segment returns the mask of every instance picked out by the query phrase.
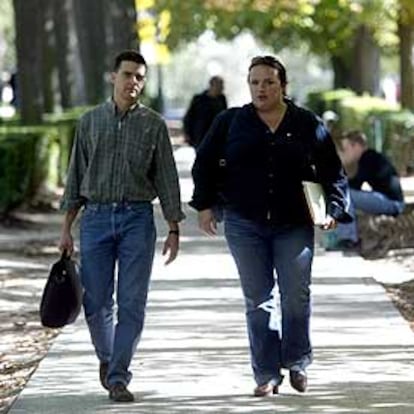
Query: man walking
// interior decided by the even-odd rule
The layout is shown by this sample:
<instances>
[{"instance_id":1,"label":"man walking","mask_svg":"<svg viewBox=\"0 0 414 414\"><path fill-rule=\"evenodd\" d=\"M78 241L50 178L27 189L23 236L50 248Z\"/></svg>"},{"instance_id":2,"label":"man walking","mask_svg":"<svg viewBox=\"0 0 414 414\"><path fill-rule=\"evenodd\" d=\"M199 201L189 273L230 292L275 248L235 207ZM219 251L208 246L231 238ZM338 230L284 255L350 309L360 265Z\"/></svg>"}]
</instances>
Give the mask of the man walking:
<instances>
[{"instance_id":1,"label":"man walking","mask_svg":"<svg viewBox=\"0 0 414 414\"><path fill-rule=\"evenodd\" d=\"M71 254L73 250L72 225L79 210L83 207L80 225L80 247L81 277L84 290L84 310L91 337L100 365L99 372L102 385L108 390L110 399L119 402L129 402L134 400L134 396L127 388L132 376L129 367L143 328L147 296L154 253L156 236L152 203L155 197L159 197L164 217L168 223L169 232L164 244L163 254L168 254L166 265L176 258L179 247L179 223L184 217L181 207L178 178L167 128L160 115L138 102L145 83L147 72L147 65L142 55L133 50L125 50L116 56L111 77L113 88L112 99L96 107L81 117L77 129L61 208L66 211L63 223L59 248ZM117 319L115 325L113 314L115 285L117 302ZM117 265L117 283L115 284L115 269Z\"/></svg>"}]
</instances>

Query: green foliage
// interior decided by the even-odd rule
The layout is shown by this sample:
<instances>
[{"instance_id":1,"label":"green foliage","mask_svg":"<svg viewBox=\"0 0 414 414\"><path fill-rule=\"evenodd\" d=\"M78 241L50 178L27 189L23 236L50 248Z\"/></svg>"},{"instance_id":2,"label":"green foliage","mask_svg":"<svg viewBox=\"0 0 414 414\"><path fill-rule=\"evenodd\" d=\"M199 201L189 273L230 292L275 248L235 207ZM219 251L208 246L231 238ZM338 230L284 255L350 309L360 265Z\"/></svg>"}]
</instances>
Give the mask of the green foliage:
<instances>
[{"instance_id":1,"label":"green foliage","mask_svg":"<svg viewBox=\"0 0 414 414\"><path fill-rule=\"evenodd\" d=\"M218 37L230 39L245 30L249 30L265 44L278 51L287 46L294 47L306 43L312 52L320 55L349 56L355 31L358 26L365 25L372 29L380 45L395 47L397 43L396 32L397 0L372 0L368 1L348 0L241 0L237 1L207 0L160 0L156 2L155 12L160 13L162 9L171 12L172 21L170 32L166 40L170 48L175 48L182 42L192 40L208 29L213 30Z\"/></svg>"},{"instance_id":2,"label":"green foliage","mask_svg":"<svg viewBox=\"0 0 414 414\"><path fill-rule=\"evenodd\" d=\"M77 120L88 108L84 107L79 107L62 114L45 114L45 124L40 126L22 126L3 124L0 128L0 213L6 213L23 202L29 202L36 196L39 189L46 185L53 186L62 184L68 166Z\"/></svg>"},{"instance_id":3,"label":"green foliage","mask_svg":"<svg viewBox=\"0 0 414 414\"><path fill-rule=\"evenodd\" d=\"M358 96L347 90L335 90L331 91L315 92L308 95L308 106L321 115L326 110L333 110L338 114L339 120L336 126L341 131L352 129L359 129L365 132L368 138L368 145L386 154L392 161L401 174L405 174L408 168L414 168L414 163L412 157L414 153L414 115L411 111L401 110L400 105L390 103L381 98L366 96Z\"/></svg>"},{"instance_id":4,"label":"green foliage","mask_svg":"<svg viewBox=\"0 0 414 414\"><path fill-rule=\"evenodd\" d=\"M356 96L354 92L348 89L335 89L337 90L321 91L315 91L308 94L307 99L307 106L312 110L319 115L322 115L325 111L330 110L337 112L339 111L338 105L344 98Z\"/></svg>"},{"instance_id":5,"label":"green foliage","mask_svg":"<svg viewBox=\"0 0 414 414\"><path fill-rule=\"evenodd\" d=\"M381 129L383 129L383 123L387 114L394 112L398 112L400 109L399 105L391 104L384 100L385 99L368 96L357 96L345 98L341 101L338 110L341 121L341 125L343 129L354 128L360 128L366 132L371 146L376 147L381 150L384 149L384 140L381 144L375 143L375 134L378 133L375 122L379 122L381 125Z\"/></svg>"},{"instance_id":6,"label":"green foliage","mask_svg":"<svg viewBox=\"0 0 414 414\"><path fill-rule=\"evenodd\" d=\"M50 144L56 137L56 130L52 128L38 127L0 127L0 213L6 213L26 200L33 198L39 188L47 179L49 172L49 154Z\"/></svg>"},{"instance_id":7,"label":"green foliage","mask_svg":"<svg viewBox=\"0 0 414 414\"><path fill-rule=\"evenodd\" d=\"M45 125L51 126L57 129L56 149L55 150L57 159L56 164L57 171L53 174L57 179L57 185L63 185L70 158L77 122L81 115L82 115L88 110L92 108L91 106L78 106L62 113L45 114L44 119Z\"/></svg>"},{"instance_id":8,"label":"green foliage","mask_svg":"<svg viewBox=\"0 0 414 414\"><path fill-rule=\"evenodd\" d=\"M409 170L413 171L414 167L414 162L413 158L414 150L414 114L410 111L402 111L385 113L383 117L384 152L391 158L399 170L401 174L406 174Z\"/></svg>"}]
</instances>

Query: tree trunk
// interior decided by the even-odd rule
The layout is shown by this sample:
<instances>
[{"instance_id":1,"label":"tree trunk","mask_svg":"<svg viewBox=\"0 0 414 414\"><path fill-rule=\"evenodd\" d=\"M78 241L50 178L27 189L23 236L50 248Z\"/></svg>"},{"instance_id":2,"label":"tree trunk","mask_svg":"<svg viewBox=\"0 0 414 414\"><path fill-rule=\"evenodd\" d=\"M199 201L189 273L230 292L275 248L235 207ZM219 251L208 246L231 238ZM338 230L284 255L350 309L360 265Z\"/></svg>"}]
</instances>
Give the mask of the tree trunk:
<instances>
[{"instance_id":1,"label":"tree trunk","mask_svg":"<svg viewBox=\"0 0 414 414\"><path fill-rule=\"evenodd\" d=\"M42 34L42 73L43 107L43 112L53 113L54 109L54 84L53 79L55 63L55 46L53 36L53 13L52 4L53 0L42 0L42 23L43 27Z\"/></svg>"},{"instance_id":2,"label":"tree trunk","mask_svg":"<svg viewBox=\"0 0 414 414\"><path fill-rule=\"evenodd\" d=\"M70 26L70 19L69 15L71 11L71 0L60 0L58 1L53 1L54 34L56 47L56 62L58 75L60 98L60 103L63 109L70 108L72 105L72 89L71 66L71 60L70 35L73 29Z\"/></svg>"},{"instance_id":3,"label":"tree trunk","mask_svg":"<svg viewBox=\"0 0 414 414\"><path fill-rule=\"evenodd\" d=\"M371 30L366 25L360 25L355 34L355 38L351 70L351 88L358 94L367 93L374 96L380 96L380 50L378 45L374 38Z\"/></svg>"},{"instance_id":4,"label":"tree trunk","mask_svg":"<svg viewBox=\"0 0 414 414\"><path fill-rule=\"evenodd\" d=\"M335 89L348 88L350 84L350 67L348 59L341 56L331 56L331 63L334 75L334 83L333 88Z\"/></svg>"},{"instance_id":5,"label":"tree trunk","mask_svg":"<svg viewBox=\"0 0 414 414\"><path fill-rule=\"evenodd\" d=\"M35 124L41 122L43 109L42 79L42 32L43 28L42 7L42 0L33 0L29 1L21 0L13 0L15 18L16 38L17 72L17 89L18 99L17 104L21 115L22 123L27 124Z\"/></svg>"},{"instance_id":6,"label":"tree trunk","mask_svg":"<svg viewBox=\"0 0 414 414\"><path fill-rule=\"evenodd\" d=\"M414 15L411 19L408 10L401 8L398 24L398 32L400 43L399 53L400 55L400 75L401 79L400 90L400 98L402 106L409 109L414 110L414 54L413 50L414 44L414 30L413 26L414 22Z\"/></svg>"},{"instance_id":7,"label":"tree trunk","mask_svg":"<svg viewBox=\"0 0 414 414\"><path fill-rule=\"evenodd\" d=\"M109 28L108 33L108 64L111 65L116 54L125 49L138 49L139 47L137 28L137 14L135 6L135 0L106 0L106 6L108 11L107 16L109 21L107 27Z\"/></svg>"},{"instance_id":8,"label":"tree trunk","mask_svg":"<svg viewBox=\"0 0 414 414\"><path fill-rule=\"evenodd\" d=\"M107 92L105 80L107 41L105 27L105 0L96 0L92 1L78 0L74 0L74 7L76 28L81 61L85 81L86 99L88 104L97 104L103 100Z\"/></svg>"}]
</instances>

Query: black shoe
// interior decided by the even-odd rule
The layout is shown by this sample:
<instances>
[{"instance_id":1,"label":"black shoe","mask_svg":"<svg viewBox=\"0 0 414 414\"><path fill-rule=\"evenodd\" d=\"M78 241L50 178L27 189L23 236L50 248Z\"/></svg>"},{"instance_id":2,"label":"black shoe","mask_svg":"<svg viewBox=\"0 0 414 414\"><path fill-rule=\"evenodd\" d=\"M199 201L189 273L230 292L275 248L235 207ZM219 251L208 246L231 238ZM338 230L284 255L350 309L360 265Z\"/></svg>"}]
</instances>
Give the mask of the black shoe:
<instances>
[{"instance_id":1,"label":"black shoe","mask_svg":"<svg viewBox=\"0 0 414 414\"><path fill-rule=\"evenodd\" d=\"M111 386L110 387L109 397L112 401L119 402L133 402L134 400L134 395L128 390L124 384L120 383L116 383L115 385Z\"/></svg>"},{"instance_id":2,"label":"black shoe","mask_svg":"<svg viewBox=\"0 0 414 414\"><path fill-rule=\"evenodd\" d=\"M109 387L107 383L107 377L109 364L106 362L101 362L99 368L99 376L101 384L102 385L104 389L109 390Z\"/></svg>"},{"instance_id":3,"label":"black shoe","mask_svg":"<svg viewBox=\"0 0 414 414\"><path fill-rule=\"evenodd\" d=\"M300 392L305 392L307 388L307 376L304 370L291 370L290 373L290 383L293 388Z\"/></svg>"},{"instance_id":4,"label":"black shoe","mask_svg":"<svg viewBox=\"0 0 414 414\"><path fill-rule=\"evenodd\" d=\"M277 385L274 385L270 383L267 383L260 386L257 386L254 390L254 394L252 394L256 397L267 397L269 396L278 394L279 390Z\"/></svg>"}]
</instances>

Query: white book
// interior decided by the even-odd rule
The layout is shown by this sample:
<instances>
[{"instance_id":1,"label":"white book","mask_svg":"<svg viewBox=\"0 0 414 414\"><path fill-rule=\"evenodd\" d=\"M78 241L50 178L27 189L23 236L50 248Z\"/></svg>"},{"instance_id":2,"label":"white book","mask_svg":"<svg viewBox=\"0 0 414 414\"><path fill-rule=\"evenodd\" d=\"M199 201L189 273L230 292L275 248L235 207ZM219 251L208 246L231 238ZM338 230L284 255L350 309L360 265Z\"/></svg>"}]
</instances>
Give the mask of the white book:
<instances>
[{"instance_id":1,"label":"white book","mask_svg":"<svg viewBox=\"0 0 414 414\"><path fill-rule=\"evenodd\" d=\"M326 211L326 201L324 192L321 184L309 181L302 181L305 196L311 217L315 226L319 226L323 224L325 220L327 212Z\"/></svg>"}]
</instances>

